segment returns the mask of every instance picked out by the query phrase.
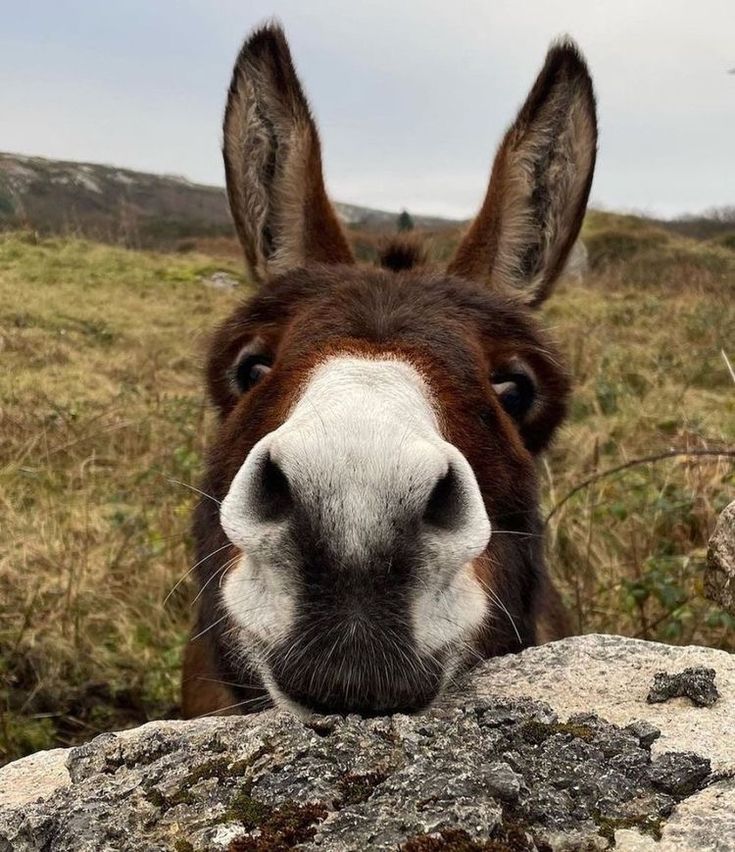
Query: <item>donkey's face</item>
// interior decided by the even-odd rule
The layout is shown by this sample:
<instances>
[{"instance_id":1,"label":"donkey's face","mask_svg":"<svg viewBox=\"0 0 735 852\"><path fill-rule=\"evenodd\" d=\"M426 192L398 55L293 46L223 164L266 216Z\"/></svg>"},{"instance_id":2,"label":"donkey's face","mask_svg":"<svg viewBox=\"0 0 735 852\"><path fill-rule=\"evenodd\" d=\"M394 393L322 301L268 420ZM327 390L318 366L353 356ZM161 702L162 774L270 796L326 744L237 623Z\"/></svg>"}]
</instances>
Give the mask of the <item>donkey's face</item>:
<instances>
[{"instance_id":1,"label":"donkey's face","mask_svg":"<svg viewBox=\"0 0 735 852\"><path fill-rule=\"evenodd\" d=\"M324 191L318 136L280 29L267 27L246 42L236 65L226 113L224 148L230 204L248 264L262 289L220 328L213 343L208 370L210 393L221 414L220 430L211 453L206 489L222 503L217 517L208 501L198 508L197 531L201 549L229 543L224 560L203 567L201 578L210 590L204 612L221 620L215 634L217 654L233 669L253 667L274 699L317 710L375 712L416 709L429 703L467 655L490 655L533 643L548 589L539 545L534 455L546 445L563 414L567 382L554 349L540 333L529 309L547 295L578 232L590 185L597 142L591 82L579 54L569 43L553 48L527 101L499 150L485 203L446 272L424 268L409 247L393 246L382 270L357 267Z\"/></svg>"}]
</instances>

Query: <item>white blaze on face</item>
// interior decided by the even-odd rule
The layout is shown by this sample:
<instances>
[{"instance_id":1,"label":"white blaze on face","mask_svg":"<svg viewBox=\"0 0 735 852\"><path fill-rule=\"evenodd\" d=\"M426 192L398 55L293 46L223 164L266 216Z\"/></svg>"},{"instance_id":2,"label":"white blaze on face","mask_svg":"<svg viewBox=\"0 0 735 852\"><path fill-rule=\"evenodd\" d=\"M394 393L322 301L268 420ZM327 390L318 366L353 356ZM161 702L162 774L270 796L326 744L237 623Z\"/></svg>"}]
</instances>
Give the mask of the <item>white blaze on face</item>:
<instances>
[{"instance_id":1,"label":"white blaze on face","mask_svg":"<svg viewBox=\"0 0 735 852\"><path fill-rule=\"evenodd\" d=\"M413 584L410 618L417 650L428 653L469 638L482 622L488 604L470 563L488 546L490 525L474 475L462 453L441 437L436 413L427 384L413 365L396 358L363 358L344 355L328 360L314 370L298 403L282 426L257 443L237 473L221 506L221 523L228 537L244 554L228 574L222 590L228 611L245 633L269 647L285 637L293 623L298 585L298 559L286 519L264 520L259 516L257 479L268 456L280 467L299 503L313 511L323 535L345 564L369 564L370 552L385 552L385 543L392 541L394 517L415 517L416 548L421 557ZM438 526L423 522L423 514L432 489L451 469L458 508L454 522Z\"/></svg>"}]
</instances>

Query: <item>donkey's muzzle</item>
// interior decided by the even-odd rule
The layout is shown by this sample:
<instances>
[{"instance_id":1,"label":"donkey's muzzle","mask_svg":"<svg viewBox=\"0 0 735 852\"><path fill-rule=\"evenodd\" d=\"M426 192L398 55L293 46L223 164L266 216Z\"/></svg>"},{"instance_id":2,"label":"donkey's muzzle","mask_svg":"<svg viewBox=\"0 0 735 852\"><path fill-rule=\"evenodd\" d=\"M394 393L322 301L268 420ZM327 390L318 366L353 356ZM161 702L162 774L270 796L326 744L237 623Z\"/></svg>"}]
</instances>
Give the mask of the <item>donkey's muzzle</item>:
<instances>
[{"instance_id":1,"label":"donkey's muzzle","mask_svg":"<svg viewBox=\"0 0 735 852\"><path fill-rule=\"evenodd\" d=\"M299 703L314 708L368 712L416 709L430 702L440 687L444 658L457 654L473 636L487 612L484 593L473 573L473 560L487 548L491 527L474 473L462 453L443 438L418 376L405 364L344 358L319 370L292 415L253 446L234 478L220 509L220 521L228 538L243 554L238 568L229 573L224 591L231 617L260 648L278 688Z\"/></svg>"}]
</instances>

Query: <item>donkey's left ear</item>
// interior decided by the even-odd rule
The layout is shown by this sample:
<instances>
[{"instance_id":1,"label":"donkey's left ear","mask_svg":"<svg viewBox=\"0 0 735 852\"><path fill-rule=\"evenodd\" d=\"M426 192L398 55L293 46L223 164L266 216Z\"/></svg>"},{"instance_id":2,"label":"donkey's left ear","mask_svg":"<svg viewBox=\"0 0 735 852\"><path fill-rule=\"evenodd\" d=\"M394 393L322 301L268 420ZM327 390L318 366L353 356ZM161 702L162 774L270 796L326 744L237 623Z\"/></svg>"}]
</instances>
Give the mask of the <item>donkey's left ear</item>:
<instances>
[{"instance_id":1,"label":"donkey's left ear","mask_svg":"<svg viewBox=\"0 0 735 852\"><path fill-rule=\"evenodd\" d=\"M293 64L285 35L277 24L269 24L255 31L245 43L237 59L231 82L225 115L223 148L228 196L235 225L251 273L259 281L310 262L329 263L353 263L353 256L324 187L318 132Z\"/></svg>"},{"instance_id":2,"label":"donkey's left ear","mask_svg":"<svg viewBox=\"0 0 735 852\"><path fill-rule=\"evenodd\" d=\"M481 209L449 265L450 272L464 277L488 282L494 289L513 295L532 307L546 298L559 275L582 224L594 171L597 145L596 109L592 82L585 62L573 42L565 40L551 47L542 70L515 121L506 134L496 156L488 190Z\"/></svg>"}]
</instances>

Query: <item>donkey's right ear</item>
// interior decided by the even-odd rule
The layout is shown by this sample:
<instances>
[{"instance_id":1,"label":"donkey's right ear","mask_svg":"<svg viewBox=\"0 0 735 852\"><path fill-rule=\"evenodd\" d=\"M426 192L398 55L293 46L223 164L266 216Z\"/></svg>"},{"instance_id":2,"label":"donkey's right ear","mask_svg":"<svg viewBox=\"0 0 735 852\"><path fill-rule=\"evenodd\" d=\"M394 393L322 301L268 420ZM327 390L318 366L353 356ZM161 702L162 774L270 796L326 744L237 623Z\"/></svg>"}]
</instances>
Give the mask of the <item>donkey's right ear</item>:
<instances>
[{"instance_id":1,"label":"donkey's right ear","mask_svg":"<svg viewBox=\"0 0 735 852\"><path fill-rule=\"evenodd\" d=\"M228 197L237 232L252 274L258 282L309 262L334 263L353 263L354 258L324 187L318 133L293 65L285 35L278 25L269 24L254 32L242 47L234 69L225 114L223 147Z\"/></svg>"},{"instance_id":2,"label":"donkey's right ear","mask_svg":"<svg viewBox=\"0 0 735 852\"><path fill-rule=\"evenodd\" d=\"M481 209L449 265L450 273L480 281L531 306L540 304L549 294L562 269L582 224L594 170L597 145L596 109L592 83L586 64L573 41L563 40L550 48L543 68L515 121L506 134L496 156L488 190Z\"/></svg>"}]
</instances>

